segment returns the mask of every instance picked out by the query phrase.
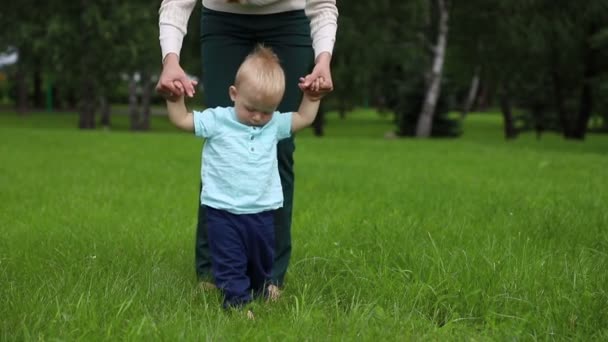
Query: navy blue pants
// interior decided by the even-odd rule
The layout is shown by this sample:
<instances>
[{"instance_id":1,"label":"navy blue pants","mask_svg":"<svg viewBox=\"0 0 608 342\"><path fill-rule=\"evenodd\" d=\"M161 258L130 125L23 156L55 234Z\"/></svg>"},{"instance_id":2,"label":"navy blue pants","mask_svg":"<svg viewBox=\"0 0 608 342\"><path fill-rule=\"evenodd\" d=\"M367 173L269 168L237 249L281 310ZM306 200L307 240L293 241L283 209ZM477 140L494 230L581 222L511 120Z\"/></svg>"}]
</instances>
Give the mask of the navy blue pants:
<instances>
[{"instance_id":1,"label":"navy blue pants","mask_svg":"<svg viewBox=\"0 0 608 342\"><path fill-rule=\"evenodd\" d=\"M266 285L270 283L274 254L274 212L270 211L254 214L248 214L236 215L223 210L216 209L206 206L209 245L211 254L212 270L216 285L224 294L224 307L239 307L252 300L254 296L266 294Z\"/></svg>"}]
</instances>

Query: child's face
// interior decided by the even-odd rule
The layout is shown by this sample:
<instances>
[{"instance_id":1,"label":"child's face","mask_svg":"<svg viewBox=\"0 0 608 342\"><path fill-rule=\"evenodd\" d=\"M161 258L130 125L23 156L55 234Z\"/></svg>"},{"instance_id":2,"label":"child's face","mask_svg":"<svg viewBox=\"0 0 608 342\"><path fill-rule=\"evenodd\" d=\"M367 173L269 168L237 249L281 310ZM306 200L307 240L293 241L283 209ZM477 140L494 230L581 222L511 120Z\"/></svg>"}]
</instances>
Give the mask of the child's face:
<instances>
[{"instance_id":1,"label":"child's face","mask_svg":"<svg viewBox=\"0 0 608 342\"><path fill-rule=\"evenodd\" d=\"M238 89L234 86L231 86L229 90L230 96L235 105L235 110L238 120L245 125L256 126L263 126L271 120L274 112L278 105L278 100L265 96L261 96L251 85L241 85Z\"/></svg>"}]
</instances>

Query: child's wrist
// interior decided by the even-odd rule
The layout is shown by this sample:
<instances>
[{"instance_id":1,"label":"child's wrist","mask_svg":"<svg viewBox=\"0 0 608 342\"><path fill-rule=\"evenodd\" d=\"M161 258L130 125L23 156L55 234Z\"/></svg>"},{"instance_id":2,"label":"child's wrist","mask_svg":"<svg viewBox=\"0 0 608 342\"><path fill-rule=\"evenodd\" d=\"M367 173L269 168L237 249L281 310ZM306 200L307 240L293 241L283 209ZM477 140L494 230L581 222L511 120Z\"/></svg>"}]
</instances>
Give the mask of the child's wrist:
<instances>
[{"instance_id":1,"label":"child's wrist","mask_svg":"<svg viewBox=\"0 0 608 342\"><path fill-rule=\"evenodd\" d=\"M314 102L320 101L323 96L321 95L314 95L306 93L304 93L304 97L309 101Z\"/></svg>"}]
</instances>

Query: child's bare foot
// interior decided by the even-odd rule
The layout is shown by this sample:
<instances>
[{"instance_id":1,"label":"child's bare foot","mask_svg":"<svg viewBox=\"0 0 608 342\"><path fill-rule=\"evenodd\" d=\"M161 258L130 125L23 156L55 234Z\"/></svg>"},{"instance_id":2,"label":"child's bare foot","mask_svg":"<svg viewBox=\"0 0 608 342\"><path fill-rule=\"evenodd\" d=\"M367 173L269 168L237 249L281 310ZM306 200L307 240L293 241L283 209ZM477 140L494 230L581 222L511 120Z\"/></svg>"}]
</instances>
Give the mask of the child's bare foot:
<instances>
[{"instance_id":1,"label":"child's bare foot","mask_svg":"<svg viewBox=\"0 0 608 342\"><path fill-rule=\"evenodd\" d=\"M272 284L271 284L267 286L268 296L268 300L272 302L273 302L277 301L280 297L281 295L281 291L276 285Z\"/></svg>"},{"instance_id":2,"label":"child's bare foot","mask_svg":"<svg viewBox=\"0 0 608 342\"><path fill-rule=\"evenodd\" d=\"M255 317L252 310L247 310L246 314L247 318L247 319L251 320L255 320Z\"/></svg>"},{"instance_id":3,"label":"child's bare foot","mask_svg":"<svg viewBox=\"0 0 608 342\"><path fill-rule=\"evenodd\" d=\"M203 291L211 291L217 289L216 285L210 282L206 281L200 281L198 287Z\"/></svg>"}]
</instances>

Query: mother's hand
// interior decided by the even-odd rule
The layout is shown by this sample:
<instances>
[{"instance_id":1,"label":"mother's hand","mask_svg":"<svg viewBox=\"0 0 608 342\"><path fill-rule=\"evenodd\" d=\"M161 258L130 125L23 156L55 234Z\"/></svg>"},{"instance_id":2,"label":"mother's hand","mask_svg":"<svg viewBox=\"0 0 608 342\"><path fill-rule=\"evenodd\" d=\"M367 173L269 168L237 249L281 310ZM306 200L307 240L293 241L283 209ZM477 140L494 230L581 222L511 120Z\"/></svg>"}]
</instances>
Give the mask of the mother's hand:
<instances>
[{"instance_id":1,"label":"mother's hand","mask_svg":"<svg viewBox=\"0 0 608 342\"><path fill-rule=\"evenodd\" d=\"M307 89L312 96L320 98L331 92L333 89L333 84L331 74L331 69L330 65L331 59L331 54L328 52L323 52L317 57L314 68L311 73L300 79L299 87L302 89ZM321 82L314 83L314 81L320 78Z\"/></svg>"},{"instance_id":2,"label":"mother's hand","mask_svg":"<svg viewBox=\"0 0 608 342\"><path fill-rule=\"evenodd\" d=\"M184 71L179 64L178 55L171 53L167 55L163 64L163 68L156 86L156 91L167 100L174 101L185 94L189 97L193 97L195 93L195 87L197 82L189 79Z\"/></svg>"}]
</instances>

